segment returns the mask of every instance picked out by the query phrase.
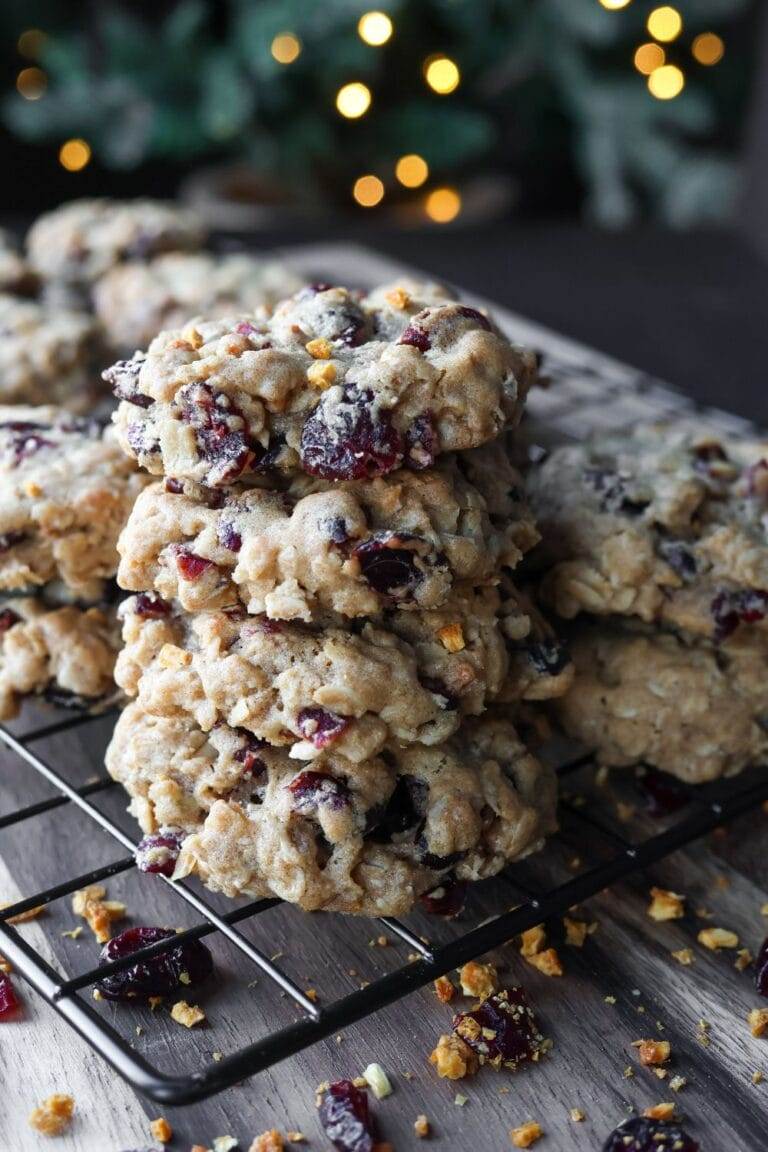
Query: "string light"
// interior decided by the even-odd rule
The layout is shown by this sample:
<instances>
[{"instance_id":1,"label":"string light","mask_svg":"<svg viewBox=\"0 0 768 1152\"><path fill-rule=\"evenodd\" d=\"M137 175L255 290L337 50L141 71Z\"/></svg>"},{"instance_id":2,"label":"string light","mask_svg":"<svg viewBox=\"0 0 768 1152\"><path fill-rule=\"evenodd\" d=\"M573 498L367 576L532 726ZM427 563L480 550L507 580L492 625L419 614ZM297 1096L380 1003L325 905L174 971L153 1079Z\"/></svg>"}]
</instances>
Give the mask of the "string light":
<instances>
[{"instance_id":1,"label":"string light","mask_svg":"<svg viewBox=\"0 0 768 1152\"><path fill-rule=\"evenodd\" d=\"M336 107L340 114L346 118L355 119L364 115L370 107L372 98L370 90L366 85L360 82L352 82L343 86L338 92L336 98Z\"/></svg>"},{"instance_id":2,"label":"string light","mask_svg":"<svg viewBox=\"0 0 768 1152\"><path fill-rule=\"evenodd\" d=\"M674 65L667 64L654 70L648 78L647 82L649 90L653 96L660 100L667 100L675 98L683 89L685 82L684 74L681 69Z\"/></svg>"},{"instance_id":3,"label":"string light","mask_svg":"<svg viewBox=\"0 0 768 1152\"><path fill-rule=\"evenodd\" d=\"M275 36L271 43L270 50L271 54L275 61L281 64L286 65L293 63L301 53L302 47L300 40L292 32L285 32Z\"/></svg>"},{"instance_id":4,"label":"string light","mask_svg":"<svg viewBox=\"0 0 768 1152\"><path fill-rule=\"evenodd\" d=\"M452 93L459 85L461 77L459 69L453 60L445 56L437 55L428 58L424 64L424 75L427 83L437 94L444 95Z\"/></svg>"},{"instance_id":5,"label":"string light","mask_svg":"<svg viewBox=\"0 0 768 1152\"><path fill-rule=\"evenodd\" d=\"M694 40L692 46L692 53L697 62L706 66L716 65L723 57L725 49L724 41L716 33L706 32L698 35Z\"/></svg>"},{"instance_id":6,"label":"string light","mask_svg":"<svg viewBox=\"0 0 768 1152\"><path fill-rule=\"evenodd\" d=\"M360 206L368 208L373 207L380 203L384 197L385 191L382 181L374 175L369 174L358 177L353 186L353 197Z\"/></svg>"},{"instance_id":7,"label":"string light","mask_svg":"<svg viewBox=\"0 0 768 1152\"><path fill-rule=\"evenodd\" d=\"M462 202L459 194L454 188L444 187L435 189L427 196L425 203L425 212L435 223L447 223L456 218L461 210Z\"/></svg>"},{"instance_id":8,"label":"string light","mask_svg":"<svg viewBox=\"0 0 768 1152\"><path fill-rule=\"evenodd\" d=\"M637 71L647 76L665 63L666 57L664 49L660 45L653 43L646 43L639 46L636 50L634 56L634 65Z\"/></svg>"},{"instance_id":9,"label":"string light","mask_svg":"<svg viewBox=\"0 0 768 1152\"><path fill-rule=\"evenodd\" d=\"M385 13L378 11L370 11L361 16L357 26L358 33L361 39L370 46L379 47L385 44L391 37L393 33L393 24L390 18Z\"/></svg>"},{"instance_id":10,"label":"string light","mask_svg":"<svg viewBox=\"0 0 768 1152\"><path fill-rule=\"evenodd\" d=\"M17 42L17 49L19 54L29 59L33 59L37 58L47 38L46 33L41 30L36 28L24 30L20 35Z\"/></svg>"},{"instance_id":11,"label":"string light","mask_svg":"<svg viewBox=\"0 0 768 1152\"><path fill-rule=\"evenodd\" d=\"M605 8L609 10L619 10L628 6L631 0L599 0L600 4Z\"/></svg>"},{"instance_id":12,"label":"string light","mask_svg":"<svg viewBox=\"0 0 768 1152\"><path fill-rule=\"evenodd\" d=\"M17 76L16 85L17 90L21 96L28 100L33 101L40 99L45 93L47 86L47 77L44 71L37 67L29 67L21 70Z\"/></svg>"},{"instance_id":13,"label":"string light","mask_svg":"<svg viewBox=\"0 0 768 1152\"><path fill-rule=\"evenodd\" d=\"M657 40L664 42L672 42L682 31L683 24L681 15L676 9L670 6L663 6L653 10L648 16L647 27L650 34Z\"/></svg>"},{"instance_id":14,"label":"string light","mask_svg":"<svg viewBox=\"0 0 768 1152\"><path fill-rule=\"evenodd\" d=\"M63 143L59 151L59 162L68 172L78 172L87 166L91 158L91 147L83 138L72 138Z\"/></svg>"},{"instance_id":15,"label":"string light","mask_svg":"<svg viewBox=\"0 0 768 1152\"><path fill-rule=\"evenodd\" d=\"M408 154L399 158L395 167L395 174L398 181L406 188L417 188L425 183L429 175L429 168L427 163L419 154Z\"/></svg>"}]
</instances>

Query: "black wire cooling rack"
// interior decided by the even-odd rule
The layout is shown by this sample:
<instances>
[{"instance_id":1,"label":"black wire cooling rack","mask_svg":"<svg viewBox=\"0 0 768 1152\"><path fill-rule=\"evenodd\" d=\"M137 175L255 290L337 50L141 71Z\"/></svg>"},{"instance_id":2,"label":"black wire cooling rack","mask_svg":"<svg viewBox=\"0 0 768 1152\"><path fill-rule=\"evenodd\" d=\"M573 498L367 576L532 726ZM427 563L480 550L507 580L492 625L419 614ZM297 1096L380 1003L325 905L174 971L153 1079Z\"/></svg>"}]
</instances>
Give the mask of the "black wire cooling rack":
<instances>
[{"instance_id":1,"label":"black wire cooling rack","mask_svg":"<svg viewBox=\"0 0 768 1152\"><path fill-rule=\"evenodd\" d=\"M610 846L608 858L558 885L536 889L521 883L515 872L513 883L527 898L513 910L505 911L462 933L458 922L451 922L457 935L438 946L393 918L381 918L378 923L410 948L409 961L359 989L322 1005L313 1001L285 972L243 936L236 926L277 906L278 899L258 900L221 915L185 883L162 879L175 899L183 901L199 916L199 921L176 936L143 949L126 958L63 979L9 921L24 912L66 897L79 889L135 868L134 841L90 799L114 784L107 776L76 788L33 750L35 744L94 722L94 717L76 714L17 736L0 725L0 742L53 786L56 795L1 816L0 829L18 825L66 804L76 805L124 850L114 861L35 893L0 911L0 949L18 972L131 1086L158 1102L173 1106L201 1100L253 1075L408 995L445 973L501 945L528 928L562 914L610 886L650 866L768 798L768 773L756 780L744 777L694 792L684 814L660 832L635 843L575 800L562 799L561 806L580 829L584 843L599 833ZM275 992L291 998L304 1017L221 1059L181 1075L168 1076L151 1065L84 995L98 980L188 940L200 939L218 933L224 936L248 963L271 981ZM588 755L568 759L558 770L563 776L589 764Z\"/></svg>"}]
</instances>

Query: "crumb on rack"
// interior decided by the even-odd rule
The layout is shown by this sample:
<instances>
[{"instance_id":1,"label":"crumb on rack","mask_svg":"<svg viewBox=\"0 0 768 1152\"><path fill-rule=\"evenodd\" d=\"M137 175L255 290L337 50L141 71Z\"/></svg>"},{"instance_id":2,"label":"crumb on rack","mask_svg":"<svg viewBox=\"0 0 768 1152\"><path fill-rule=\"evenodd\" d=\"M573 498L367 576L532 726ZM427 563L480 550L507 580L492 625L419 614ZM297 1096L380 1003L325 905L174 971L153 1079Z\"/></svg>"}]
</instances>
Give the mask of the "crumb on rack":
<instances>
[{"instance_id":1,"label":"crumb on rack","mask_svg":"<svg viewBox=\"0 0 768 1152\"><path fill-rule=\"evenodd\" d=\"M758 1085L762 1083L764 1079L764 1073L758 1069L752 1074L751 1081L754 1085Z\"/></svg>"},{"instance_id":2,"label":"crumb on rack","mask_svg":"<svg viewBox=\"0 0 768 1152\"><path fill-rule=\"evenodd\" d=\"M670 1057L671 1046L668 1040L642 1039L635 1042L631 1045L637 1049L640 1062L643 1066L656 1066L664 1064Z\"/></svg>"},{"instance_id":3,"label":"crumb on rack","mask_svg":"<svg viewBox=\"0 0 768 1152\"><path fill-rule=\"evenodd\" d=\"M685 911L684 905L685 899L683 895L656 887L650 889L651 901L646 912L650 918L659 922L682 918Z\"/></svg>"},{"instance_id":4,"label":"crumb on rack","mask_svg":"<svg viewBox=\"0 0 768 1152\"><path fill-rule=\"evenodd\" d=\"M416 1117L413 1125L416 1136L422 1139L429 1137L430 1133L430 1124L426 1114L421 1114Z\"/></svg>"},{"instance_id":5,"label":"crumb on rack","mask_svg":"<svg viewBox=\"0 0 768 1152\"><path fill-rule=\"evenodd\" d=\"M569 1112L570 1120L576 1123L585 1121L585 1114L581 1109L577 1108L572 1108Z\"/></svg>"},{"instance_id":6,"label":"crumb on rack","mask_svg":"<svg viewBox=\"0 0 768 1152\"><path fill-rule=\"evenodd\" d=\"M234 1137L230 1135L215 1137L213 1141L213 1148L212 1152L229 1152L238 1147L238 1140Z\"/></svg>"},{"instance_id":7,"label":"crumb on rack","mask_svg":"<svg viewBox=\"0 0 768 1152\"><path fill-rule=\"evenodd\" d=\"M433 984L434 990L439 1001L443 1003L449 1003L454 997L456 990L452 982L446 975L437 978Z\"/></svg>"},{"instance_id":8,"label":"crumb on rack","mask_svg":"<svg viewBox=\"0 0 768 1152\"><path fill-rule=\"evenodd\" d=\"M587 922L574 919L567 916L563 918L563 923L565 930L565 943L570 946L582 948L590 931L590 926Z\"/></svg>"},{"instance_id":9,"label":"crumb on rack","mask_svg":"<svg viewBox=\"0 0 768 1152\"><path fill-rule=\"evenodd\" d=\"M684 948L677 950L671 952L671 956L682 966L689 966L693 964L695 957L693 951L689 948L684 946Z\"/></svg>"},{"instance_id":10,"label":"crumb on rack","mask_svg":"<svg viewBox=\"0 0 768 1152\"><path fill-rule=\"evenodd\" d=\"M541 952L545 946L546 942L546 934L544 926L540 924L525 931L521 934L520 954L527 959Z\"/></svg>"},{"instance_id":11,"label":"crumb on rack","mask_svg":"<svg viewBox=\"0 0 768 1152\"><path fill-rule=\"evenodd\" d=\"M531 1146L544 1135L542 1128L536 1121L530 1121L510 1131L510 1137L512 1145L517 1148L527 1148Z\"/></svg>"},{"instance_id":12,"label":"crumb on rack","mask_svg":"<svg viewBox=\"0 0 768 1152\"><path fill-rule=\"evenodd\" d=\"M743 948L738 950L734 966L739 971L744 971L752 964L754 957L748 948Z\"/></svg>"},{"instance_id":13,"label":"crumb on rack","mask_svg":"<svg viewBox=\"0 0 768 1152\"><path fill-rule=\"evenodd\" d=\"M205 1012L198 1006L188 1004L185 1000L180 1000L173 1004L170 1010L171 1017L177 1022L188 1028L191 1028L206 1020Z\"/></svg>"},{"instance_id":14,"label":"crumb on rack","mask_svg":"<svg viewBox=\"0 0 768 1152\"><path fill-rule=\"evenodd\" d=\"M647 1108L643 1112L643 1116L652 1119L662 1121L669 1121L674 1118L675 1108L674 1103L668 1102L663 1102Z\"/></svg>"},{"instance_id":15,"label":"crumb on rack","mask_svg":"<svg viewBox=\"0 0 768 1152\"><path fill-rule=\"evenodd\" d=\"M167 1120L163 1117L159 1117L151 1122L149 1126L152 1138L164 1144L170 1142L173 1137L173 1131L171 1126Z\"/></svg>"},{"instance_id":16,"label":"crumb on rack","mask_svg":"<svg viewBox=\"0 0 768 1152\"><path fill-rule=\"evenodd\" d=\"M250 1147L248 1152L283 1152L284 1148L284 1141L280 1131L273 1129L263 1133L255 1138Z\"/></svg>"},{"instance_id":17,"label":"crumb on rack","mask_svg":"<svg viewBox=\"0 0 768 1152\"><path fill-rule=\"evenodd\" d=\"M734 949L738 948L739 942L739 938L737 934L729 930L716 927L702 929L698 934L697 938L700 943L709 950L716 951L723 949Z\"/></svg>"},{"instance_id":18,"label":"crumb on rack","mask_svg":"<svg viewBox=\"0 0 768 1152\"><path fill-rule=\"evenodd\" d=\"M72 899L72 909L74 914L84 919L93 932L98 942L104 944L111 939L111 924L126 917L126 906L122 902L105 900L106 890L103 885L91 885L75 892Z\"/></svg>"},{"instance_id":19,"label":"crumb on rack","mask_svg":"<svg viewBox=\"0 0 768 1152\"><path fill-rule=\"evenodd\" d=\"M679 1092L687 1085L687 1079L679 1074L670 1079L669 1084L670 1089L675 1092Z\"/></svg>"},{"instance_id":20,"label":"crumb on rack","mask_svg":"<svg viewBox=\"0 0 768 1152\"><path fill-rule=\"evenodd\" d=\"M478 1064L477 1057L470 1047L459 1036L453 1034L444 1034L439 1037L438 1044L429 1057L430 1063L435 1065L439 1077L456 1080L476 1073Z\"/></svg>"},{"instance_id":21,"label":"crumb on rack","mask_svg":"<svg viewBox=\"0 0 768 1152\"><path fill-rule=\"evenodd\" d=\"M45 910L45 905L39 905L6 919L5 922L14 925L24 923L35 919L41 915ZM11 902L2 902L0 905L0 911L11 906Z\"/></svg>"},{"instance_id":22,"label":"crumb on rack","mask_svg":"<svg viewBox=\"0 0 768 1152\"><path fill-rule=\"evenodd\" d=\"M474 961L469 961L459 971L459 976L462 992L466 995L482 1000L487 999L497 989L497 976L495 967L490 964L485 964Z\"/></svg>"},{"instance_id":23,"label":"crumb on rack","mask_svg":"<svg viewBox=\"0 0 768 1152\"><path fill-rule=\"evenodd\" d=\"M44 1136L57 1136L64 1132L71 1122L75 1106L74 1098L68 1094L55 1093L48 1097L37 1107L33 1111L29 1117L29 1125Z\"/></svg>"},{"instance_id":24,"label":"crumb on rack","mask_svg":"<svg viewBox=\"0 0 768 1152\"><path fill-rule=\"evenodd\" d=\"M526 958L528 963L530 964L543 974L550 977L560 977L564 975L564 970L559 955L555 949L551 947L543 951L535 954Z\"/></svg>"}]
</instances>

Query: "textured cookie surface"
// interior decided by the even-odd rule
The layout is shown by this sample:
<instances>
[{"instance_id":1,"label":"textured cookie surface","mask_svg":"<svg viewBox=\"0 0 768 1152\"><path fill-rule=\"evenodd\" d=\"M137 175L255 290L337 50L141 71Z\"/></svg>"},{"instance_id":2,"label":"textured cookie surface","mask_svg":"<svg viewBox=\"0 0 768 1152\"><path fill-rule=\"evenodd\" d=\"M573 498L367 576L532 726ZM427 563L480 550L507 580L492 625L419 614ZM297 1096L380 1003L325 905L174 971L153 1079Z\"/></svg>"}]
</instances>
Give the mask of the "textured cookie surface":
<instances>
[{"instance_id":1,"label":"textured cookie surface","mask_svg":"<svg viewBox=\"0 0 768 1152\"><path fill-rule=\"evenodd\" d=\"M765 675L768 647L764 635L740 636L716 648L707 643L687 644L672 634L646 634L609 628L600 623L576 625L570 642L577 673L569 693L554 706L566 732L597 752L598 760L609 765L650 764L694 784L737 772L768 754L768 682Z\"/></svg>"},{"instance_id":2,"label":"textured cookie surface","mask_svg":"<svg viewBox=\"0 0 768 1152\"><path fill-rule=\"evenodd\" d=\"M550 569L543 586L545 596L561 616L572 617L583 611L601 615L627 615L721 641L740 628L759 628L768 614L768 442L717 439L712 433L663 426L639 429L634 435L597 440L587 444L557 449L531 477L530 495L544 543L538 557Z\"/></svg>"},{"instance_id":3,"label":"textured cookie surface","mask_svg":"<svg viewBox=\"0 0 768 1152\"><path fill-rule=\"evenodd\" d=\"M221 489L213 491L188 482L156 483L141 494L120 540L119 584L130 591L154 590L167 599L177 599L187 611L241 604L251 613L264 613L274 619L311 619L323 610L349 617L370 616L393 606L407 610L440 607L458 582L482 585L496 580L499 566L513 567L538 537L527 511L516 507L517 519L491 521L484 498L449 460L438 469L417 473L405 470L366 481L334 482L298 477L286 491ZM190 556L204 563L190 565Z\"/></svg>"},{"instance_id":4,"label":"textured cookie surface","mask_svg":"<svg viewBox=\"0 0 768 1152\"><path fill-rule=\"evenodd\" d=\"M23 697L42 694L55 703L73 707L94 708L115 690L112 674L119 645L119 630L115 613L94 608L82 609L72 606L50 609L31 597L0 598L0 721L15 717Z\"/></svg>"},{"instance_id":5,"label":"textured cookie surface","mask_svg":"<svg viewBox=\"0 0 768 1152\"><path fill-rule=\"evenodd\" d=\"M88 411L105 389L97 376L98 334L95 322L86 313L64 309L56 309L38 302L0 293L0 403L17 403L36 404L57 402L76 412Z\"/></svg>"},{"instance_id":6,"label":"textured cookie surface","mask_svg":"<svg viewBox=\"0 0 768 1152\"><path fill-rule=\"evenodd\" d=\"M22 591L60 580L75 598L92 601L102 599L104 582L113 578L118 564L117 541L134 501L149 479L140 475L118 446L110 429L105 432L97 422L71 416L60 407L0 406L0 591Z\"/></svg>"},{"instance_id":7,"label":"textured cookie surface","mask_svg":"<svg viewBox=\"0 0 768 1152\"><path fill-rule=\"evenodd\" d=\"M460 880L480 880L539 847L544 836L554 828L554 776L528 753L507 721L470 721L452 741L436 746L386 749L375 759L354 765L332 749L308 769L290 759L284 749L262 747L243 731L222 724L205 733L187 714L153 715L135 701L121 714L107 758L107 768L132 796L131 808L147 832L171 825L187 831L176 874L196 873L207 886L231 896L276 896L307 908L376 915L407 913L418 896L453 875Z\"/></svg>"},{"instance_id":8,"label":"textured cookie surface","mask_svg":"<svg viewBox=\"0 0 768 1152\"><path fill-rule=\"evenodd\" d=\"M449 300L432 286L383 289L364 300L346 289L314 285L279 305L272 314L198 322L184 330L160 334L145 354L117 363L104 374L121 401L115 420L123 448L151 472L221 487L237 480L303 472L329 480L365 479L404 467L419 470L430 467L441 453L472 448L493 439L505 425L515 425L536 370L534 354L510 344L479 311Z\"/></svg>"},{"instance_id":9,"label":"textured cookie surface","mask_svg":"<svg viewBox=\"0 0 768 1152\"><path fill-rule=\"evenodd\" d=\"M0 229L0 292L26 295L34 290L36 286L36 278L24 257L21 253L20 248L12 234L7 229Z\"/></svg>"},{"instance_id":10,"label":"textured cookie surface","mask_svg":"<svg viewBox=\"0 0 768 1152\"><path fill-rule=\"evenodd\" d=\"M129 354L138 348L145 348L163 330L180 328L194 317L204 315L210 319L242 312L251 312L263 306L271 307L302 287L302 280L286 266L275 261L240 253L218 256L208 253L175 252L161 256L148 263L131 262L113 267L95 286L94 299L97 315L105 330L111 347Z\"/></svg>"}]
</instances>

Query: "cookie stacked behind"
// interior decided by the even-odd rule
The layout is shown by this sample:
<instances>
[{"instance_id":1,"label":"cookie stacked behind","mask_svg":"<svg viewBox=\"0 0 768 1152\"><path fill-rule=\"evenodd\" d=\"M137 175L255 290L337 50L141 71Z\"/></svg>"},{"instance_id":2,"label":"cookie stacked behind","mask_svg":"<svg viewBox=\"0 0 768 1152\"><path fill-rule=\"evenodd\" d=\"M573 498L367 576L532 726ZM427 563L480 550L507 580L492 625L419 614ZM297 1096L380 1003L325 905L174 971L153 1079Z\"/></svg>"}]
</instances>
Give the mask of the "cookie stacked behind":
<instances>
[{"instance_id":1,"label":"cookie stacked behind","mask_svg":"<svg viewBox=\"0 0 768 1152\"><path fill-rule=\"evenodd\" d=\"M575 620L570 641L577 668L576 684L556 709L567 731L595 749L601 761L614 766L646 762L695 783L734 773L768 753L768 542L765 529L768 506L768 443L725 439L689 426L641 426L635 433L559 448L530 477L529 494L545 540L541 555L547 569L541 584L542 598L563 618Z\"/></svg>"},{"instance_id":2,"label":"cookie stacked behind","mask_svg":"<svg viewBox=\"0 0 768 1152\"><path fill-rule=\"evenodd\" d=\"M402 913L423 893L450 879L479 880L537 846L554 822L554 779L524 748L507 716L519 702L562 691L568 672L552 658L555 646L505 576L538 539L515 473L496 437L518 420L535 369L533 357L505 341L484 316L431 286L401 285L361 298L345 290L317 284L263 315L196 323L156 338L149 350L107 372L121 401L115 420L124 449L161 479L143 492L120 539L119 584L135 594L123 607L124 645L115 676L133 700L118 725L106 764L132 795L132 808L147 832L172 824L187 832L177 872L195 872L210 886L230 894L277 895L304 906L360 913Z\"/></svg>"}]
</instances>

